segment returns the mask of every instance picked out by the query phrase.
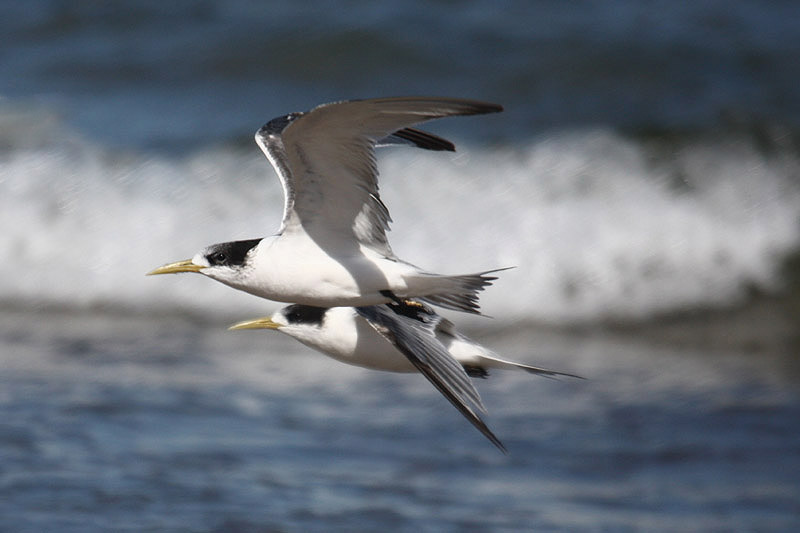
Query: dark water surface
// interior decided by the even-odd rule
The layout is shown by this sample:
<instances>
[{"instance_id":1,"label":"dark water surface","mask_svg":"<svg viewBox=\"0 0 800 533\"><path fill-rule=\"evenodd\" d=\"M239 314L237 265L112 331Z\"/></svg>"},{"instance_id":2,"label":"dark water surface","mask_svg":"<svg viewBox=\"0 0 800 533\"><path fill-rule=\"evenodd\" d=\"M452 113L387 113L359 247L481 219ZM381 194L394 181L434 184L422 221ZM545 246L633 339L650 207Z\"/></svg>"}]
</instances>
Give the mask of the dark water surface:
<instances>
[{"instance_id":1,"label":"dark water surface","mask_svg":"<svg viewBox=\"0 0 800 533\"><path fill-rule=\"evenodd\" d=\"M468 425L420 376L376 373L332 362L278 334L225 331L219 324L203 325L181 319L17 314L5 314L0 321L3 369L0 402L0 527L4 531L363 531L372 530L421 531L791 531L799 526L800 484L800 389L796 359L792 354L668 346L640 340L642 336L589 332L567 334L519 328L486 338L486 343L504 355L588 376L588 380L552 380L501 371L477 383L490 412L490 423L511 452L504 457Z\"/></svg>"},{"instance_id":2,"label":"dark water surface","mask_svg":"<svg viewBox=\"0 0 800 533\"><path fill-rule=\"evenodd\" d=\"M376 3L354 0L335 6L319 1L301 5L243 0L162 2L153 0L119 3L33 0L0 4L0 94L13 99L46 103L64 113L70 122L104 143L160 150L184 149L225 139L250 140L253 131L270 117L330 100L398 94L449 94L497 100L515 112L509 119L473 133L473 137L510 139L556 129L593 125L672 132L726 128L739 123L799 127L800 107L797 20L800 10L795 2L746 0L679 3L624 0L564 2L514 0L506 1Z\"/></svg>"}]
</instances>

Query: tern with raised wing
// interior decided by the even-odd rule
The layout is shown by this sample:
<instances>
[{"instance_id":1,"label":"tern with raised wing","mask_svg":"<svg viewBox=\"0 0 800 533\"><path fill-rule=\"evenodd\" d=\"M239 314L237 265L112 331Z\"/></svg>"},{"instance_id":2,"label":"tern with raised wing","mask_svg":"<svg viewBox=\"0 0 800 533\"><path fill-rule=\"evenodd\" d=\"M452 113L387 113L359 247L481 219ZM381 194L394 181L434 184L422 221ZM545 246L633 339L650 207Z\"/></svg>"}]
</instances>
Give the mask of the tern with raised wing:
<instances>
[{"instance_id":1,"label":"tern with raised wing","mask_svg":"<svg viewBox=\"0 0 800 533\"><path fill-rule=\"evenodd\" d=\"M432 150L453 150L453 145L444 139L411 127L417 124L442 117L500 112L502 107L495 104L463 99L423 97L401 97L346 101L321 105L307 112L290 114L273 119L257 131L255 139L274 168L283 187L284 205L282 222L276 234L262 238L214 244L187 260L171 263L155 269L148 274L197 272L237 289L272 300L320 307L376 305L416 297L428 303L455 310L478 313L478 293L494 280L493 270L463 275L444 275L431 272L400 259L393 253L386 235L390 220L389 212L379 197L375 148L382 145L404 143Z\"/></svg>"}]
</instances>

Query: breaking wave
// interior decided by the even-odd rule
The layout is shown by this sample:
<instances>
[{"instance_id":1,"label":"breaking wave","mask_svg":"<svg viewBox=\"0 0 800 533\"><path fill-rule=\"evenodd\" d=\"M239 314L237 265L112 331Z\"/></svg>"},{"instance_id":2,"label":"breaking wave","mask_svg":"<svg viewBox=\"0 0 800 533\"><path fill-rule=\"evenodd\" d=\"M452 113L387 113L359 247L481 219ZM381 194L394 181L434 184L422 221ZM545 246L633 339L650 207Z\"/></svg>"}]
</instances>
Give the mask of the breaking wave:
<instances>
[{"instance_id":1,"label":"breaking wave","mask_svg":"<svg viewBox=\"0 0 800 533\"><path fill-rule=\"evenodd\" d=\"M394 217L391 243L400 257L437 272L460 273L514 265L482 297L484 312L497 318L563 324L611 319L636 320L697 307L741 306L750 290L781 291L781 263L800 244L800 189L797 182L800 159L791 149L765 150L747 136L698 136L668 143L627 137L606 129L556 132L512 146L461 146L455 155L392 147L381 152L382 194ZM139 312L185 312L221 317L269 311L281 305L238 293L198 275L145 278L145 272L164 263L189 257L209 243L271 234L279 226L282 204L280 185L257 148L210 147L182 157L121 151L96 145L67 128L54 114L32 109L3 109L0 118L0 301L29 308L115 308Z\"/></svg>"}]
</instances>

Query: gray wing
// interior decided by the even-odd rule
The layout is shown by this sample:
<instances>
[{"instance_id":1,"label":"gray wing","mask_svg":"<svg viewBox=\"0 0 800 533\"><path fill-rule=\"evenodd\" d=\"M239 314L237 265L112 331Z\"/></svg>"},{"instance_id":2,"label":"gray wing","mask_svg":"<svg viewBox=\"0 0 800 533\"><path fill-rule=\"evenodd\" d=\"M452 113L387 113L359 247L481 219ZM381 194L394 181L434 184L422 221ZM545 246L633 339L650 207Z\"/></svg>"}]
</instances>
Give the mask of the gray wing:
<instances>
[{"instance_id":1,"label":"gray wing","mask_svg":"<svg viewBox=\"0 0 800 533\"><path fill-rule=\"evenodd\" d=\"M409 304L390 304L355 308L357 312L381 335L403 353L416 368L458 409L461 414L502 452L507 453L506 448L488 427L472 406L485 413L485 409L478 393L461 364L451 356L443 344L436 339L435 330L440 317L428 308L418 303Z\"/></svg>"},{"instance_id":2,"label":"gray wing","mask_svg":"<svg viewBox=\"0 0 800 533\"><path fill-rule=\"evenodd\" d=\"M348 101L325 104L305 113L295 113L272 120L257 132L256 141L276 170L284 188L285 201L281 232L305 232L318 242L330 242L340 246L364 245L388 256L392 253L385 235L391 218L379 195L374 148L380 144L403 142L430 149L450 149L453 143L410 127L416 124L441 117L478 114L502 111L502 106L476 101L446 98L403 97Z\"/></svg>"}]
</instances>

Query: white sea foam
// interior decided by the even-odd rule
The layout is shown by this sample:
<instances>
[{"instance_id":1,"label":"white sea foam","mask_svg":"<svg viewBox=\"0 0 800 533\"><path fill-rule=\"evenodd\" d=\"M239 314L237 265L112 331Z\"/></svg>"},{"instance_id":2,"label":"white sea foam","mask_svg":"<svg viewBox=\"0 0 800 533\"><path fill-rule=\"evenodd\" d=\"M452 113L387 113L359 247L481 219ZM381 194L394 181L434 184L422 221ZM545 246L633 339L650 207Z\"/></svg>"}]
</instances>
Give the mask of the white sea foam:
<instances>
[{"instance_id":1,"label":"white sea foam","mask_svg":"<svg viewBox=\"0 0 800 533\"><path fill-rule=\"evenodd\" d=\"M381 157L382 193L395 221L390 237L398 256L435 271L455 273L516 265L482 296L484 312L496 317L562 323L611 318L641 318L689 307L737 305L749 287L778 290L780 260L800 243L800 194L792 178L799 168L795 154L762 155L747 141L694 142L667 157L653 158L643 144L602 130L557 134L510 148L461 147L455 155L400 148L386 149ZM35 307L55 305L69 307L113 306L142 311L185 310L231 318L273 310L280 305L233 291L201 276L189 275L148 278L143 273L165 262L187 258L209 243L271 234L278 227L282 206L281 187L255 145L251 150L209 149L181 159L107 151L68 131L55 118L31 111L0 114L0 299Z\"/></svg>"}]
</instances>

